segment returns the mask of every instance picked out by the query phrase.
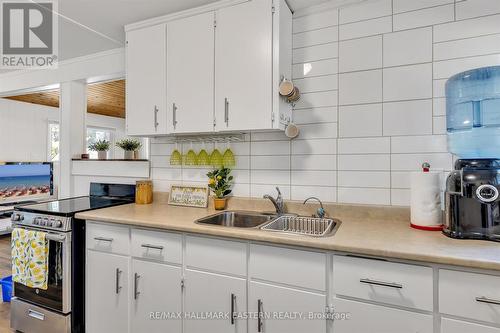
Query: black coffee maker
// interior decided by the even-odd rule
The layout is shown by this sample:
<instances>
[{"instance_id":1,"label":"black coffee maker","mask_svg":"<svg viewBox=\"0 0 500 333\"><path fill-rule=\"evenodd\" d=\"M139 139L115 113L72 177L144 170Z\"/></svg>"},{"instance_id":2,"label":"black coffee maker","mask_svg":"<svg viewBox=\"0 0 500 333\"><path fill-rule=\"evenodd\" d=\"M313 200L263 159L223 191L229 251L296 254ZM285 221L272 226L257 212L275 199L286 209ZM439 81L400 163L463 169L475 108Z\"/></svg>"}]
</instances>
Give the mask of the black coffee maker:
<instances>
[{"instance_id":1,"label":"black coffee maker","mask_svg":"<svg viewBox=\"0 0 500 333\"><path fill-rule=\"evenodd\" d=\"M447 178L445 198L445 223L443 231L445 235L453 238L472 239L483 239L495 241L500 241L500 199L499 195L500 187L500 159L461 159L456 161L454 169Z\"/></svg>"}]
</instances>

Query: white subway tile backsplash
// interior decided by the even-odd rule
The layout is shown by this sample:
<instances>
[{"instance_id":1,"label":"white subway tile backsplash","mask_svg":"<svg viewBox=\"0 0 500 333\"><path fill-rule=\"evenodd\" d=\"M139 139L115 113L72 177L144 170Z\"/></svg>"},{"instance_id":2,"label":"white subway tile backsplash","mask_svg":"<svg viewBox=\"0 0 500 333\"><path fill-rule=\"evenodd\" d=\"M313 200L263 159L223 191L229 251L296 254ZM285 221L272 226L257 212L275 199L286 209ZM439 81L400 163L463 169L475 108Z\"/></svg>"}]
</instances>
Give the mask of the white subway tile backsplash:
<instances>
[{"instance_id":1,"label":"white subway tile backsplash","mask_svg":"<svg viewBox=\"0 0 500 333\"><path fill-rule=\"evenodd\" d=\"M392 188L395 189L408 189L410 188L411 180L411 172L414 172L412 171L392 171L391 174L391 180Z\"/></svg>"},{"instance_id":2,"label":"white subway tile backsplash","mask_svg":"<svg viewBox=\"0 0 500 333\"><path fill-rule=\"evenodd\" d=\"M440 80L434 80L433 83L434 88L433 91L433 97L435 98L442 97L446 97L445 86L447 79L442 79Z\"/></svg>"},{"instance_id":3,"label":"white subway tile backsplash","mask_svg":"<svg viewBox=\"0 0 500 333\"><path fill-rule=\"evenodd\" d=\"M392 189L391 194L391 204L395 206L409 206L410 204L410 190L400 189Z\"/></svg>"},{"instance_id":4,"label":"white subway tile backsplash","mask_svg":"<svg viewBox=\"0 0 500 333\"><path fill-rule=\"evenodd\" d=\"M151 144L150 153L152 155L170 155L171 153L175 148L175 144L169 143L154 143L156 144Z\"/></svg>"},{"instance_id":5,"label":"white subway tile backsplash","mask_svg":"<svg viewBox=\"0 0 500 333\"><path fill-rule=\"evenodd\" d=\"M338 91L324 91L322 92L305 93L301 94L300 101L296 102L295 109L306 109L322 107L329 107L336 106L338 101L337 102Z\"/></svg>"},{"instance_id":6,"label":"white subway tile backsplash","mask_svg":"<svg viewBox=\"0 0 500 333\"><path fill-rule=\"evenodd\" d=\"M390 160L390 154L372 154L370 155L339 155L338 158L339 162L338 166L338 170L347 171L391 171Z\"/></svg>"},{"instance_id":7,"label":"white subway tile backsplash","mask_svg":"<svg viewBox=\"0 0 500 333\"><path fill-rule=\"evenodd\" d=\"M342 106L339 110L339 137L363 137L382 136L382 122L383 118L382 109L382 104L368 104L364 105Z\"/></svg>"},{"instance_id":8,"label":"white subway tile backsplash","mask_svg":"<svg viewBox=\"0 0 500 333\"><path fill-rule=\"evenodd\" d=\"M436 116L446 116L446 98L442 97L444 98L434 98L433 101L433 115Z\"/></svg>"},{"instance_id":9,"label":"white subway tile backsplash","mask_svg":"<svg viewBox=\"0 0 500 333\"><path fill-rule=\"evenodd\" d=\"M233 167L233 169L242 170L246 170L250 169L250 156L236 156L236 166Z\"/></svg>"},{"instance_id":10,"label":"white subway tile backsplash","mask_svg":"<svg viewBox=\"0 0 500 333\"><path fill-rule=\"evenodd\" d=\"M293 119L294 123L300 125L300 124L323 123L337 122L337 107L322 107L324 108L303 109L293 110Z\"/></svg>"},{"instance_id":11,"label":"white subway tile backsplash","mask_svg":"<svg viewBox=\"0 0 500 333\"><path fill-rule=\"evenodd\" d=\"M428 135L424 136L404 136L398 137L396 136L391 138L391 153L438 153L447 152L447 139L446 135Z\"/></svg>"},{"instance_id":12,"label":"white subway tile backsplash","mask_svg":"<svg viewBox=\"0 0 500 333\"><path fill-rule=\"evenodd\" d=\"M411 171L420 170L423 162L430 162L431 168L435 169L452 170L452 155L448 153L430 153L426 154L391 154L391 169L395 171Z\"/></svg>"},{"instance_id":13,"label":"white subway tile backsplash","mask_svg":"<svg viewBox=\"0 0 500 333\"><path fill-rule=\"evenodd\" d=\"M491 35L445 42L434 44L434 60L442 60L466 57L475 56L486 54L500 53L500 34Z\"/></svg>"},{"instance_id":14,"label":"white subway tile backsplash","mask_svg":"<svg viewBox=\"0 0 500 333\"><path fill-rule=\"evenodd\" d=\"M176 180L181 179L182 175L182 172L180 168L152 168L152 173L151 177L154 179L161 180L172 180L172 181Z\"/></svg>"},{"instance_id":15,"label":"white subway tile backsplash","mask_svg":"<svg viewBox=\"0 0 500 333\"><path fill-rule=\"evenodd\" d=\"M444 116L437 116L433 117L433 134L446 134L447 130L446 125L446 117Z\"/></svg>"},{"instance_id":16,"label":"white subway tile backsplash","mask_svg":"<svg viewBox=\"0 0 500 333\"><path fill-rule=\"evenodd\" d=\"M290 170L290 156L281 155L279 156L251 156L250 161L252 170Z\"/></svg>"},{"instance_id":17,"label":"white subway tile backsplash","mask_svg":"<svg viewBox=\"0 0 500 333\"><path fill-rule=\"evenodd\" d=\"M290 171L288 170L284 171L280 170L252 170L250 174L252 184L263 184L286 185L290 185Z\"/></svg>"},{"instance_id":18,"label":"white subway tile backsplash","mask_svg":"<svg viewBox=\"0 0 500 333\"><path fill-rule=\"evenodd\" d=\"M307 47L295 49L293 51L293 64L303 63L308 62L329 59L338 57L338 42L331 43L318 45Z\"/></svg>"},{"instance_id":19,"label":"white subway tile backsplash","mask_svg":"<svg viewBox=\"0 0 500 333\"><path fill-rule=\"evenodd\" d=\"M294 80L294 84L298 87L301 93L308 93L322 91L338 90L338 75L325 75L327 76L311 77L302 79L298 79Z\"/></svg>"},{"instance_id":20,"label":"white subway tile backsplash","mask_svg":"<svg viewBox=\"0 0 500 333\"><path fill-rule=\"evenodd\" d=\"M456 12L457 20L461 20L475 17L489 15L497 13L500 13L500 1L496 0L468 0L466 1L462 0L458 0L456 4Z\"/></svg>"},{"instance_id":21,"label":"white subway tile backsplash","mask_svg":"<svg viewBox=\"0 0 500 333\"><path fill-rule=\"evenodd\" d=\"M290 155L290 142L286 141L272 141L270 142L252 142L250 148L253 156L264 155L272 155L270 156L279 155Z\"/></svg>"},{"instance_id":22,"label":"white subway tile backsplash","mask_svg":"<svg viewBox=\"0 0 500 333\"><path fill-rule=\"evenodd\" d=\"M250 182L250 170L234 170L234 168L231 172L234 177L235 184L249 184Z\"/></svg>"},{"instance_id":23,"label":"white subway tile backsplash","mask_svg":"<svg viewBox=\"0 0 500 333\"><path fill-rule=\"evenodd\" d=\"M391 188L391 181L390 172L383 172L361 171L338 171L338 187L353 187L376 188Z\"/></svg>"},{"instance_id":24,"label":"white subway tile backsplash","mask_svg":"<svg viewBox=\"0 0 500 333\"><path fill-rule=\"evenodd\" d=\"M291 160L291 164L292 170L336 170L336 155L292 155Z\"/></svg>"},{"instance_id":25,"label":"white subway tile backsplash","mask_svg":"<svg viewBox=\"0 0 500 333\"><path fill-rule=\"evenodd\" d=\"M302 64L297 64L292 66L292 75L294 79L297 79L310 77L327 75L336 74L338 70L338 59L330 59L328 60L324 60L304 63Z\"/></svg>"},{"instance_id":26,"label":"white subway tile backsplash","mask_svg":"<svg viewBox=\"0 0 500 333\"><path fill-rule=\"evenodd\" d=\"M367 204L380 205L390 205L390 189L364 188L342 188L338 187L338 202L343 203Z\"/></svg>"},{"instance_id":27,"label":"white subway tile backsplash","mask_svg":"<svg viewBox=\"0 0 500 333\"><path fill-rule=\"evenodd\" d=\"M372 71L367 71L339 74L339 105L347 105L382 102L382 70L370 70Z\"/></svg>"},{"instance_id":28,"label":"white subway tile backsplash","mask_svg":"<svg viewBox=\"0 0 500 333\"><path fill-rule=\"evenodd\" d=\"M244 142L233 142L229 144L229 149L230 147L234 155L249 155L250 153L250 143L251 142L248 141ZM208 151L208 145L204 148ZM221 151L222 154L225 151Z\"/></svg>"},{"instance_id":29,"label":"white subway tile backsplash","mask_svg":"<svg viewBox=\"0 0 500 333\"><path fill-rule=\"evenodd\" d=\"M319 124L310 124L298 125L300 131L298 139L316 139L337 138L337 123L321 123Z\"/></svg>"},{"instance_id":30,"label":"white subway tile backsplash","mask_svg":"<svg viewBox=\"0 0 500 333\"><path fill-rule=\"evenodd\" d=\"M272 132L255 132L251 134L251 141L282 141L280 140L290 141L290 138L286 137L286 135L281 131L274 131Z\"/></svg>"},{"instance_id":31,"label":"white subway tile backsplash","mask_svg":"<svg viewBox=\"0 0 500 333\"><path fill-rule=\"evenodd\" d=\"M450 4L441 6L403 13L394 15L394 31L416 28L420 27L429 26L441 23L449 22L454 20L454 4Z\"/></svg>"},{"instance_id":32,"label":"white subway tile backsplash","mask_svg":"<svg viewBox=\"0 0 500 333\"><path fill-rule=\"evenodd\" d=\"M390 137L382 137L378 138L360 138L338 139L338 154L382 154L391 152L390 145Z\"/></svg>"},{"instance_id":33,"label":"white subway tile backsplash","mask_svg":"<svg viewBox=\"0 0 500 333\"><path fill-rule=\"evenodd\" d=\"M365 38L343 41L339 43L339 72L345 72L382 68L382 36L374 36Z\"/></svg>"},{"instance_id":34,"label":"white subway tile backsplash","mask_svg":"<svg viewBox=\"0 0 500 333\"><path fill-rule=\"evenodd\" d=\"M276 185L272 184L273 185L265 184L267 185L259 184L251 184L250 189L250 196L255 197L262 198L265 194L269 194L275 197L276 193L276 188L275 190ZM279 187L283 197L286 201L291 199L291 187L288 185L281 185ZM271 204L271 202L268 203ZM272 205L269 206L272 207Z\"/></svg>"},{"instance_id":35,"label":"white subway tile backsplash","mask_svg":"<svg viewBox=\"0 0 500 333\"><path fill-rule=\"evenodd\" d=\"M498 23L500 20L500 15L494 15L473 19L460 21L438 25L434 26L434 42L440 42L475 37L484 35L500 33L500 26Z\"/></svg>"},{"instance_id":36,"label":"white subway tile backsplash","mask_svg":"<svg viewBox=\"0 0 500 333\"><path fill-rule=\"evenodd\" d=\"M297 33L319 29L336 25L338 24L338 10L330 10L322 12L313 14L300 17L293 20L293 33Z\"/></svg>"},{"instance_id":37,"label":"white subway tile backsplash","mask_svg":"<svg viewBox=\"0 0 500 333\"><path fill-rule=\"evenodd\" d=\"M428 100L422 100L398 102L384 103L384 111L383 128L384 136L413 135L432 135L432 100Z\"/></svg>"},{"instance_id":38,"label":"white subway tile backsplash","mask_svg":"<svg viewBox=\"0 0 500 333\"><path fill-rule=\"evenodd\" d=\"M434 79L445 79L464 71L476 68L488 66L493 66L500 65L500 54L493 55L489 55L466 58L450 60L438 61L433 62L434 69Z\"/></svg>"},{"instance_id":39,"label":"white subway tile backsplash","mask_svg":"<svg viewBox=\"0 0 500 333\"><path fill-rule=\"evenodd\" d=\"M372 1L366 1L363 3L353 6L347 6L340 9L340 24L342 24L360 21L370 19L386 16L392 15L392 5L391 0L374 0Z\"/></svg>"},{"instance_id":40,"label":"white subway tile backsplash","mask_svg":"<svg viewBox=\"0 0 500 333\"><path fill-rule=\"evenodd\" d=\"M327 186L329 187L336 186L336 171L330 170L332 171L291 171L291 182L292 186L294 185L311 186Z\"/></svg>"},{"instance_id":41,"label":"white subway tile backsplash","mask_svg":"<svg viewBox=\"0 0 500 333\"><path fill-rule=\"evenodd\" d=\"M433 56L432 41L432 27L422 28L385 34L383 37L383 58L385 67L414 64L418 63L431 62Z\"/></svg>"},{"instance_id":42,"label":"white subway tile backsplash","mask_svg":"<svg viewBox=\"0 0 500 333\"><path fill-rule=\"evenodd\" d=\"M325 202L332 202L336 201L336 187L314 186L291 186L291 200L298 200L302 201L312 196L318 197Z\"/></svg>"},{"instance_id":43,"label":"white subway tile backsplash","mask_svg":"<svg viewBox=\"0 0 500 333\"><path fill-rule=\"evenodd\" d=\"M455 0L416 0L393 0L394 12L395 14L403 12L412 11L432 7L448 4L453 4Z\"/></svg>"},{"instance_id":44,"label":"white subway tile backsplash","mask_svg":"<svg viewBox=\"0 0 500 333\"><path fill-rule=\"evenodd\" d=\"M297 139L292 141L292 155L318 155L329 154L333 155L336 154L336 139L309 139L305 140L301 139Z\"/></svg>"},{"instance_id":45,"label":"white subway tile backsplash","mask_svg":"<svg viewBox=\"0 0 500 333\"><path fill-rule=\"evenodd\" d=\"M231 195L239 197L250 197L250 184L234 184Z\"/></svg>"},{"instance_id":46,"label":"white subway tile backsplash","mask_svg":"<svg viewBox=\"0 0 500 333\"><path fill-rule=\"evenodd\" d=\"M344 40L357 38L377 35L390 32L392 31L392 16L383 17L354 23L347 24L339 26L339 32L340 40Z\"/></svg>"},{"instance_id":47,"label":"white subway tile backsplash","mask_svg":"<svg viewBox=\"0 0 500 333\"><path fill-rule=\"evenodd\" d=\"M322 44L331 43L338 40L338 27L336 26L327 28L321 29L300 33L293 35L293 48L298 48L316 45Z\"/></svg>"},{"instance_id":48,"label":"white subway tile backsplash","mask_svg":"<svg viewBox=\"0 0 500 333\"><path fill-rule=\"evenodd\" d=\"M432 98L432 64L423 64L400 67L388 68L384 68L383 79L383 93L384 101L397 101L415 99L419 99Z\"/></svg>"}]
</instances>

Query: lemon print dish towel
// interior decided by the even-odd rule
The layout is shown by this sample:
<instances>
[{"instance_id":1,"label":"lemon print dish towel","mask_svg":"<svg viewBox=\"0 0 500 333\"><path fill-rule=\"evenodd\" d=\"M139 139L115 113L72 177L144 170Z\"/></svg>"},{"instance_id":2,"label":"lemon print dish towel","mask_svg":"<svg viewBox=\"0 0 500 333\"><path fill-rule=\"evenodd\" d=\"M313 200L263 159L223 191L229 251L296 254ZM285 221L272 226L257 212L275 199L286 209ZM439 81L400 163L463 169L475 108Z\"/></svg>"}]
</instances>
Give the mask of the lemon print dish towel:
<instances>
[{"instance_id":1,"label":"lemon print dish towel","mask_svg":"<svg viewBox=\"0 0 500 333\"><path fill-rule=\"evenodd\" d=\"M12 269L12 278L14 282L18 282L31 288L35 288L47 290L48 268L48 261L49 243L46 237L46 233L18 228L14 228L12 232L11 245Z\"/></svg>"}]
</instances>

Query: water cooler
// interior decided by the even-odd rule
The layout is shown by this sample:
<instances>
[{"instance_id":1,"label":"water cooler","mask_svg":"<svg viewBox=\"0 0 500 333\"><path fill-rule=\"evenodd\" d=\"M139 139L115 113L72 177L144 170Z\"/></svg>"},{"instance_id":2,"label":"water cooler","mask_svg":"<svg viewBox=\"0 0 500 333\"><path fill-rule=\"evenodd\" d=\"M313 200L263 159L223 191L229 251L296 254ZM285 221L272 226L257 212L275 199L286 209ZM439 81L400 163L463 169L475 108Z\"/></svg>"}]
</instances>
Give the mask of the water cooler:
<instances>
[{"instance_id":1,"label":"water cooler","mask_svg":"<svg viewBox=\"0 0 500 333\"><path fill-rule=\"evenodd\" d=\"M449 79L446 84L448 149L459 159L455 161L454 169L447 178L445 198L445 223L443 231L447 236L455 238L467 238L500 241L500 87L500 66L477 69L458 74Z\"/></svg>"}]
</instances>

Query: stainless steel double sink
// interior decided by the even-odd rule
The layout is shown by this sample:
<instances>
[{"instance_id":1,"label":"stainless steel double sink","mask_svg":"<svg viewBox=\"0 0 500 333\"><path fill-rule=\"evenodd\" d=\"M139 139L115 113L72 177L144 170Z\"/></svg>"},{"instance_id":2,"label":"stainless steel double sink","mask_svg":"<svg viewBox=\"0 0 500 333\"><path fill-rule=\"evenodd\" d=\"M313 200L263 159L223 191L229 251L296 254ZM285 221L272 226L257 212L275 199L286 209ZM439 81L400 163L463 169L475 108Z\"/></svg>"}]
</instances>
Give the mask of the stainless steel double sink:
<instances>
[{"instance_id":1,"label":"stainless steel double sink","mask_svg":"<svg viewBox=\"0 0 500 333\"><path fill-rule=\"evenodd\" d=\"M281 215L281 216L271 213L267 213L243 211L224 211L219 213L206 217L197 220L196 223L201 224L237 228L259 228L265 231L289 234L318 237L323 237L332 236L338 228L341 222L336 219L328 218L302 217L291 214Z\"/></svg>"}]
</instances>

